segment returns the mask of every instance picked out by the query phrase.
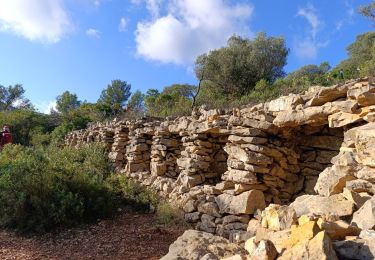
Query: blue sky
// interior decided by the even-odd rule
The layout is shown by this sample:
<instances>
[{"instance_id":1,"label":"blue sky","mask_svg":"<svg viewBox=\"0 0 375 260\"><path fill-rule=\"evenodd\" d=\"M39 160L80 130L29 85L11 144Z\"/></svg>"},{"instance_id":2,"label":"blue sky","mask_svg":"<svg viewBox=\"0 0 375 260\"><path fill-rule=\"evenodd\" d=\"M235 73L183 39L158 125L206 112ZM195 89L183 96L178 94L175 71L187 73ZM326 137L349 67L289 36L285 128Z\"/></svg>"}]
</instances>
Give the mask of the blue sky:
<instances>
[{"instance_id":1,"label":"blue sky","mask_svg":"<svg viewBox=\"0 0 375 260\"><path fill-rule=\"evenodd\" d=\"M285 71L290 72L305 64L320 64L323 60L335 65L346 56L346 46L353 42L357 35L374 29L369 21L357 14L356 10L359 5L366 4L371 0L290 0L286 1L272 0L94 0L0 0L0 84L6 86L21 83L26 90L26 96L42 112L48 111L58 95L67 90L77 94L79 99L94 102L98 99L102 90L114 79L124 80L131 84L133 91L140 90L144 92L151 88L161 89L166 86L176 83L196 84L193 67L195 57L210 50L224 46L228 38L235 33L245 37L254 37L257 32L265 31L269 36L284 36L290 51Z\"/></svg>"}]
</instances>

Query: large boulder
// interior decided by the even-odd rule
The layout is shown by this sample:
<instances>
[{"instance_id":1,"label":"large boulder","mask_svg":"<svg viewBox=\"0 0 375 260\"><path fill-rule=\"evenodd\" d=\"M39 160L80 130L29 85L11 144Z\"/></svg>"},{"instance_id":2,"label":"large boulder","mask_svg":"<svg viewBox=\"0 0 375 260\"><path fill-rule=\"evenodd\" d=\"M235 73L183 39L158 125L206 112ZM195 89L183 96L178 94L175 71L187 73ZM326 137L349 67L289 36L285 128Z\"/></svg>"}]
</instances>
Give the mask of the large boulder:
<instances>
[{"instance_id":1,"label":"large boulder","mask_svg":"<svg viewBox=\"0 0 375 260\"><path fill-rule=\"evenodd\" d=\"M215 200L220 210L220 213L227 213L235 215L246 214L252 214L258 209L262 210L266 207L265 200L263 192L256 190L249 190L251 191L244 192L239 195L235 196L228 194L222 194L216 197Z\"/></svg>"},{"instance_id":2,"label":"large boulder","mask_svg":"<svg viewBox=\"0 0 375 260\"><path fill-rule=\"evenodd\" d=\"M285 260L303 259L330 260L336 260L338 259L332 245L331 239L329 237L325 232L326 231L321 231L314 237L310 240L303 240L298 243L292 247L287 249L283 253L278 259Z\"/></svg>"},{"instance_id":3,"label":"large boulder","mask_svg":"<svg viewBox=\"0 0 375 260\"><path fill-rule=\"evenodd\" d=\"M332 215L336 215L341 217L345 216L349 216L353 214L354 204L352 201L348 201L345 197L340 194L336 194L329 197L324 197L313 195L305 195L297 197L295 201L289 205L296 211L297 217L304 215L314 214L322 216Z\"/></svg>"},{"instance_id":4,"label":"large boulder","mask_svg":"<svg viewBox=\"0 0 375 260\"><path fill-rule=\"evenodd\" d=\"M187 230L171 245L170 245L168 254L161 258L161 260L196 260L200 259L206 255L211 253L211 257L224 258L236 254L244 254L247 252L238 245L231 243L226 239L222 237L213 235L209 233L193 230Z\"/></svg>"},{"instance_id":5,"label":"large boulder","mask_svg":"<svg viewBox=\"0 0 375 260\"><path fill-rule=\"evenodd\" d=\"M341 193L346 185L346 182L352 180L356 179L352 174L352 168L348 166L338 166L334 165L331 167L327 168L320 174L314 189L318 194L324 196L328 196Z\"/></svg>"}]
</instances>

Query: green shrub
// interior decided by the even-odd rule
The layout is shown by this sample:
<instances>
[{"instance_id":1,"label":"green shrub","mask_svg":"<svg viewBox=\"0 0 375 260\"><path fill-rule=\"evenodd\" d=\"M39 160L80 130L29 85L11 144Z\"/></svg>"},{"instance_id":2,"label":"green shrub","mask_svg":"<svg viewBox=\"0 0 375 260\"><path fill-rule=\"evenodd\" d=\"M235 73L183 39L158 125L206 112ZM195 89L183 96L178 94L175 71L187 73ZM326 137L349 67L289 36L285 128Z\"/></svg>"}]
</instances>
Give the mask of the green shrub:
<instances>
[{"instance_id":1,"label":"green shrub","mask_svg":"<svg viewBox=\"0 0 375 260\"><path fill-rule=\"evenodd\" d=\"M184 223L183 218L181 212L170 204L170 203L163 201L158 204L156 210L156 214L158 223L161 224L165 225L172 224L179 224Z\"/></svg>"},{"instance_id":2,"label":"green shrub","mask_svg":"<svg viewBox=\"0 0 375 260\"><path fill-rule=\"evenodd\" d=\"M150 209L150 206L156 208L159 202L158 195L154 192L129 179L122 175L114 175L109 178L109 182L111 186L121 200L123 204L131 205L137 209Z\"/></svg>"},{"instance_id":3,"label":"green shrub","mask_svg":"<svg viewBox=\"0 0 375 260\"><path fill-rule=\"evenodd\" d=\"M45 150L28 148L17 145L6 145L0 154L0 225L16 228L21 231L28 231L43 232L55 227L64 226L69 226L93 220L107 216L114 212L117 206L116 194L111 186L105 179L111 173L105 161L104 149L97 146L83 148L78 150L70 148L59 148L51 147Z\"/></svg>"}]
</instances>

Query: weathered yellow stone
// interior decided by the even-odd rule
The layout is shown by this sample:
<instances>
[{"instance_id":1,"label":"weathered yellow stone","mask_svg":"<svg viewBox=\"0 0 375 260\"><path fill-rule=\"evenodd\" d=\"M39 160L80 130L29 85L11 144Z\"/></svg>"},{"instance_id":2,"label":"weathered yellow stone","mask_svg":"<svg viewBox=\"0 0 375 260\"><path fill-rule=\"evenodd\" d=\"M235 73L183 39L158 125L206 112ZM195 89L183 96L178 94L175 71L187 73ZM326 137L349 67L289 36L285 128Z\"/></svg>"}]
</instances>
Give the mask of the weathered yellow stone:
<instances>
[{"instance_id":1,"label":"weathered yellow stone","mask_svg":"<svg viewBox=\"0 0 375 260\"><path fill-rule=\"evenodd\" d=\"M285 260L305 259L318 260L336 260L338 259L334 250L332 246L332 243L329 237L325 232L326 231L321 231L314 237L310 240L301 241L292 247L287 249L283 253L278 259Z\"/></svg>"},{"instance_id":2,"label":"weathered yellow stone","mask_svg":"<svg viewBox=\"0 0 375 260\"><path fill-rule=\"evenodd\" d=\"M305 222L301 225L297 227L292 227L290 238L283 243L285 244L283 244L285 248L290 248L299 243L302 243L311 239L320 231L319 227L315 221L310 220Z\"/></svg>"},{"instance_id":3,"label":"weathered yellow stone","mask_svg":"<svg viewBox=\"0 0 375 260\"><path fill-rule=\"evenodd\" d=\"M331 240L325 231L320 231L308 244L308 255L307 259L331 260L335 260L338 259L334 250L332 246L332 244Z\"/></svg>"},{"instance_id":4,"label":"weathered yellow stone","mask_svg":"<svg viewBox=\"0 0 375 260\"><path fill-rule=\"evenodd\" d=\"M286 206L282 206L274 204L270 204L262 213L262 227L263 227L276 231L278 231L290 228L295 222L297 217L296 218L296 213L294 209L290 207Z\"/></svg>"},{"instance_id":5,"label":"weathered yellow stone","mask_svg":"<svg viewBox=\"0 0 375 260\"><path fill-rule=\"evenodd\" d=\"M255 241L256 239L255 235L254 237L252 237L245 242L245 246L244 247L245 249L250 255L256 250L257 246Z\"/></svg>"}]
</instances>

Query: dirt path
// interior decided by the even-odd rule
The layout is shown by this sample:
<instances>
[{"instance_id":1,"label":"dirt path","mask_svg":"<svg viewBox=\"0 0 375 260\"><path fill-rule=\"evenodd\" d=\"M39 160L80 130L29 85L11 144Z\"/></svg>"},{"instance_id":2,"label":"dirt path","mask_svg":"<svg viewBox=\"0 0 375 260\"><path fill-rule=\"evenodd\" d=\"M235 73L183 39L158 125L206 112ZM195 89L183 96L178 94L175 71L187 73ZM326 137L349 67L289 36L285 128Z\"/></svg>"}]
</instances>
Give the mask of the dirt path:
<instances>
[{"instance_id":1,"label":"dirt path","mask_svg":"<svg viewBox=\"0 0 375 260\"><path fill-rule=\"evenodd\" d=\"M67 230L56 234L46 234L46 235L28 238L16 235L12 232L0 230L0 259L97 259L124 259L128 260L137 259L158 259L167 253L169 245L184 232L183 227L161 227L156 225L154 216L151 214L145 214L130 212L124 212L110 220L104 220L96 224L84 228Z\"/></svg>"}]
</instances>

